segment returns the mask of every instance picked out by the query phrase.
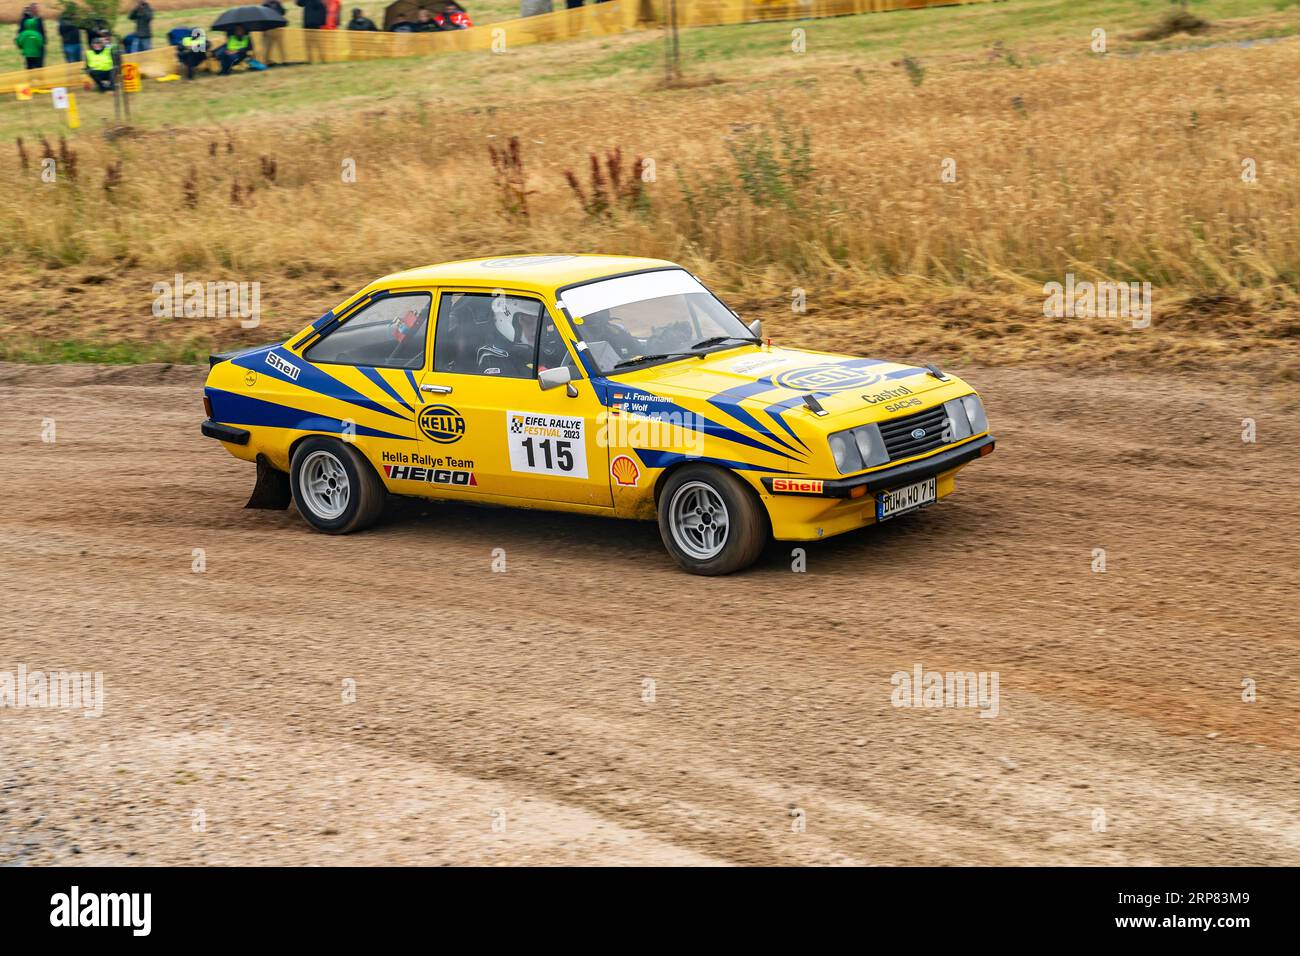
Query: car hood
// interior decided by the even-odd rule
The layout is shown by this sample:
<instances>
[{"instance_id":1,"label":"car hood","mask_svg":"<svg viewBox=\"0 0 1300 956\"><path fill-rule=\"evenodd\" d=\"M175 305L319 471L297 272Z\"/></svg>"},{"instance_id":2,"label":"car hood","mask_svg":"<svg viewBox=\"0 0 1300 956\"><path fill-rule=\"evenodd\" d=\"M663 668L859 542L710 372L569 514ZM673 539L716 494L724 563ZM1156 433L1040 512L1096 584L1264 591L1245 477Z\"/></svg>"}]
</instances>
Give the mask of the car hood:
<instances>
[{"instance_id":1,"label":"car hood","mask_svg":"<svg viewBox=\"0 0 1300 956\"><path fill-rule=\"evenodd\" d=\"M803 396L811 393L828 413L821 421L849 415L863 418L868 409L878 408L884 418L887 404L951 385L955 378L943 383L925 369L876 359L796 349L751 347L730 349L609 378L609 397L614 405L640 391L664 398L691 398L722 406L737 405L757 410L780 404L794 407L803 403Z\"/></svg>"}]
</instances>

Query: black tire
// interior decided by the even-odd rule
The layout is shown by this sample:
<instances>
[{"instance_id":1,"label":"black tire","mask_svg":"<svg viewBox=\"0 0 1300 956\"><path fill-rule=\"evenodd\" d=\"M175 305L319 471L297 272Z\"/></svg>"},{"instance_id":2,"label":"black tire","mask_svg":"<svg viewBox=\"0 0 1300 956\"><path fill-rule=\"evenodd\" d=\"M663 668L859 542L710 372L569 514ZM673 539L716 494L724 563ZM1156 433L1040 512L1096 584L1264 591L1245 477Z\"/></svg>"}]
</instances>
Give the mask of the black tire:
<instances>
[{"instance_id":1,"label":"black tire","mask_svg":"<svg viewBox=\"0 0 1300 956\"><path fill-rule=\"evenodd\" d=\"M300 442L293 455L290 470L290 479L293 500L300 514L316 530L333 534L346 534L369 527L381 516L388 494L378 476L360 452L349 444L331 438L313 437ZM318 476L322 470L334 472L336 482L339 471L347 478L346 499L340 494L333 502L340 506L336 509L327 503L330 492L314 493L304 486L310 477L305 473L310 469ZM333 487L342 491L340 482Z\"/></svg>"},{"instance_id":2,"label":"black tire","mask_svg":"<svg viewBox=\"0 0 1300 956\"><path fill-rule=\"evenodd\" d=\"M692 464L683 467L671 474L662 490L658 506L659 526L664 545L676 563L690 573L709 576L729 574L750 566L759 558L769 539L769 519L756 494L731 472L710 465ZM717 527L717 518L704 516L716 514L719 505L727 526L719 547L716 531L708 532L709 526ZM694 511L700 521L693 526L687 525L680 519ZM704 507L691 508L692 501ZM674 524L679 525L678 533L674 534ZM704 489L712 491L711 499Z\"/></svg>"}]
</instances>

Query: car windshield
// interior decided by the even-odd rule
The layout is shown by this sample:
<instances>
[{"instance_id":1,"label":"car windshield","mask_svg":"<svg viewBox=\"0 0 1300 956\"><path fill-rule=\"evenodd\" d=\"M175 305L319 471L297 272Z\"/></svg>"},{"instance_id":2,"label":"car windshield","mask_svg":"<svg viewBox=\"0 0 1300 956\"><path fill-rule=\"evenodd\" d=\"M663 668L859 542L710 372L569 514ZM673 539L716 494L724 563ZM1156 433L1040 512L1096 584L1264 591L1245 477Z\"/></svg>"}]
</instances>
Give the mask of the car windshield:
<instances>
[{"instance_id":1,"label":"car windshield","mask_svg":"<svg viewBox=\"0 0 1300 956\"><path fill-rule=\"evenodd\" d=\"M588 283L563 292L559 300L573 318L576 333L582 338L603 375L698 353L708 349L733 347L755 339L751 331L728 309L685 270L672 269L619 277Z\"/></svg>"}]
</instances>

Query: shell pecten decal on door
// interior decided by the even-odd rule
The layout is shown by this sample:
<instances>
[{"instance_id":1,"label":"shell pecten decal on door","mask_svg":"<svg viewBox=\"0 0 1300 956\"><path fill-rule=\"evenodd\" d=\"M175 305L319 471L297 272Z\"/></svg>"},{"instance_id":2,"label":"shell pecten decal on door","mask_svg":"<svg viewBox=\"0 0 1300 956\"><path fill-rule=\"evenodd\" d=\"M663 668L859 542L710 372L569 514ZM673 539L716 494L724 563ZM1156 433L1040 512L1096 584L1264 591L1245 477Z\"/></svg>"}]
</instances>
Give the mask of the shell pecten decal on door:
<instances>
[{"instance_id":1,"label":"shell pecten decal on door","mask_svg":"<svg viewBox=\"0 0 1300 956\"><path fill-rule=\"evenodd\" d=\"M639 479L639 469L635 462L628 455L618 455L611 463L611 474L617 484L623 487L635 487Z\"/></svg>"},{"instance_id":2,"label":"shell pecten decal on door","mask_svg":"<svg viewBox=\"0 0 1300 956\"><path fill-rule=\"evenodd\" d=\"M558 416L516 411L506 411L507 439L511 470L515 472L587 479L588 475L585 434L585 420L581 417Z\"/></svg>"}]
</instances>

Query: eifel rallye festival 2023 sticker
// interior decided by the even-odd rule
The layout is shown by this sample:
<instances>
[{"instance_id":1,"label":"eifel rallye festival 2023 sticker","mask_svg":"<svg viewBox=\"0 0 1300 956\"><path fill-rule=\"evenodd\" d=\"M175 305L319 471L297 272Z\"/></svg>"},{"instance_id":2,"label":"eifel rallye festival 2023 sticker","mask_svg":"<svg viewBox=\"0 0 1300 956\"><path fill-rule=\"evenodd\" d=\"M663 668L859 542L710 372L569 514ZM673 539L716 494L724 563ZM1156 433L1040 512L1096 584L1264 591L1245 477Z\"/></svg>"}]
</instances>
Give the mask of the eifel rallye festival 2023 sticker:
<instances>
[{"instance_id":1,"label":"eifel rallye festival 2023 sticker","mask_svg":"<svg viewBox=\"0 0 1300 956\"><path fill-rule=\"evenodd\" d=\"M516 472L582 478L588 478L585 441L585 420L580 417L557 416L515 411L506 411L507 437L511 469Z\"/></svg>"}]
</instances>

